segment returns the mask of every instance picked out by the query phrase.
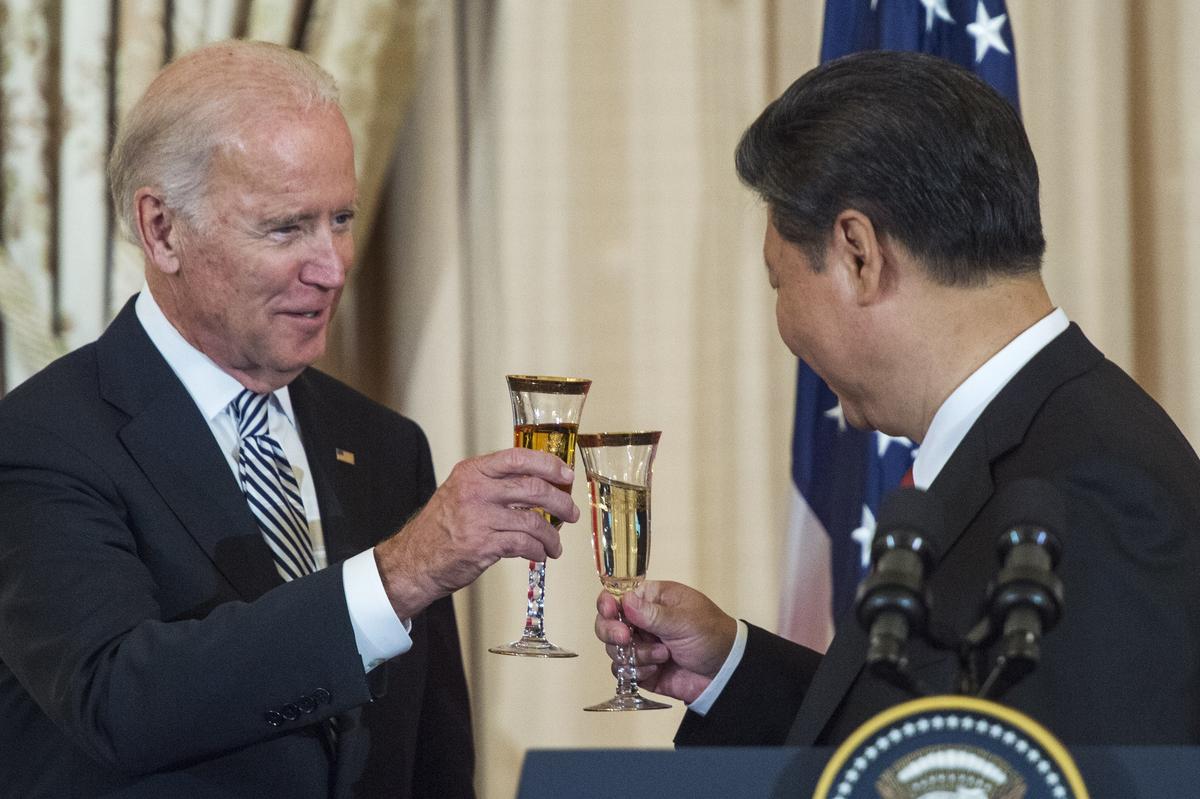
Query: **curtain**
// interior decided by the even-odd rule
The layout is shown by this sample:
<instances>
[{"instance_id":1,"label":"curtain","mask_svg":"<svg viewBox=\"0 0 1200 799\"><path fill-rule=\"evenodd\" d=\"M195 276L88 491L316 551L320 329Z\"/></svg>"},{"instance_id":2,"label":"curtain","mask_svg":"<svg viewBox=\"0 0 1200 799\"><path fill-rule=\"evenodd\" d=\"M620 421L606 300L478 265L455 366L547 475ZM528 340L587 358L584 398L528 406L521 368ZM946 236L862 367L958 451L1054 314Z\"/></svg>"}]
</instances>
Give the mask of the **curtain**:
<instances>
[{"instance_id":1,"label":"curtain","mask_svg":"<svg viewBox=\"0 0 1200 799\"><path fill-rule=\"evenodd\" d=\"M742 130L777 90L776 70L796 74L816 59L821 9L770 2L506 2L445 5L431 21L429 56L401 131L378 236L367 256L388 263L387 287L380 295L383 400L419 421L430 437L439 476L464 456L509 446L512 427L505 373L561 374L593 378L581 430L662 429L654 480L651 576L687 581L747 618L771 624L780 583L776 565L786 504L795 361L778 338L761 252L764 217L759 203L739 186L732 170L732 152ZM591 714L581 709L611 695L614 686L607 659L591 631L598 584L587 521L563 527L564 556L547 567L546 629L551 639L580 653L577 659L544 661L491 655L487 648L517 638L524 617L525 563L503 561L457 597L471 683L482 796L513 796L523 753L529 748L594 746L668 747L683 708L635 714ZM580 468L574 498L586 502Z\"/></svg>"},{"instance_id":2,"label":"curtain","mask_svg":"<svg viewBox=\"0 0 1200 799\"><path fill-rule=\"evenodd\" d=\"M823 3L770 0L573 0L497 0L440 8L431 21L429 55L398 142L377 252L390 271L381 302L379 397L419 421L430 434L440 476L462 457L507 445L510 422L503 380L505 372L537 371L590 377L595 381L582 417L584 429L663 428L654 486L654 545L650 575L695 584L737 615L769 627L774 623L786 508L794 361L778 341L760 253L764 217L759 202L738 186L731 159L737 137L767 102L818 60ZM1008 0L1016 42L1023 112L1042 175L1042 208L1048 244L1044 273L1052 296L1098 345L1153 393L1194 441L1200 441L1200 331L1191 306L1200 296L1194 263L1200 245L1198 107L1187 92L1200 68L1190 37L1200 24L1200 8L1177 0L1111 2ZM458 597L468 655L484 797L513 795L524 750L535 747L668 746L682 710L597 717L579 710L612 690L606 660L590 632L597 588L586 521L563 528L565 555L548 567L547 628L551 638L582 653L578 660L534 662L490 655L486 647L516 637L524 603L524 564L502 563ZM573 493L586 502L582 477Z\"/></svg>"},{"instance_id":3,"label":"curtain","mask_svg":"<svg viewBox=\"0 0 1200 799\"><path fill-rule=\"evenodd\" d=\"M366 242L422 44L415 34L426 7L417 0L252 0L1 0L0 5L0 176L0 394L38 370L54 357L94 339L142 281L142 254L119 235L108 197L105 165L115 126L167 60L207 42L232 37L263 39L302 48L330 71L340 84L347 119L356 143L356 166L360 176L359 227ZM356 291L350 288L342 305L346 322L333 339L330 356L333 372L353 371L357 336Z\"/></svg>"},{"instance_id":4,"label":"curtain","mask_svg":"<svg viewBox=\"0 0 1200 799\"><path fill-rule=\"evenodd\" d=\"M655 472L652 576L695 584L736 615L769 627L774 623L786 510L795 361L778 340L761 257L763 209L736 181L731 156L739 134L768 101L817 61L823 6L818 0L459 0L453 3L156 2L82 3L3 0L0 29L3 50L0 219L0 306L8 387L62 351L90 339L140 281L140 256L113 240L100 171L110 117L124 109L171 51L232 33L302 44L339 77L356 138L364 198L359 259L324 366L420 423L429 435L440 477L463 457L509 445L511 423L503 377L515 371L592 377L583 428L664 430ZM1191 305L1200 299L1200 147L1200 109L1189 91L1199 77L1200 7L1181 1L1010 0L1025 121L1040 165L1050 293L1099 346L1158 398L1193 441L1200 441L1200 331ZM610 695L614 682L590 627L598 588L586 521L563 528L565 555L548 567L547 629L552 639L581 653L575 660L535 661L489 655L486 647L516 638L524 611L525 564L502 563L457 597L471 685L482 797L513 796L524 751L536 747L667 747L683 709L633 714L584 714L580 708ZM116 71L115 103L106 87ZM573 494L585 503L582 477Z\"/></svg>"}]
</instances>

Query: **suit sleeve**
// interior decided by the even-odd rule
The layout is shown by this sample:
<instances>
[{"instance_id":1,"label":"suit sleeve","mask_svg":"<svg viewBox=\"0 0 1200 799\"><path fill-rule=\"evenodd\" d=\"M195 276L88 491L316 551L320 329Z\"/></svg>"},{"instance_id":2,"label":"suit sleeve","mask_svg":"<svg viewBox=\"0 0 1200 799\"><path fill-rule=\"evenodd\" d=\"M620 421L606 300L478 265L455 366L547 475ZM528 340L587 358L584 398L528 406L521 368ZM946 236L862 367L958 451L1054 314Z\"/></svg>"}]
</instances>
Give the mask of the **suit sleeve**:
<instances>
[{"instance_id":1,"label":"suit sleeve","mask_svg":"<svg viewBox=\"0 0 1200 799\"><path fill-rule=\"evenodd\" d=\"M687 712L673 740L679 746L757 746L780 745L784 743L822 656L815 652L748 623L749 634L743 659L706 716Z\"/></svg>"},{"instance_id":2,"label":"suit sleeve","mask_svg":"<svg viewBox=\"0 0 1200 799\"><path fill-rule=\"evenodd\" d=\"M414 797L474 797L474 753L468 692L462 662L458 632L451 598L445 598L436 602L426 611L429 635L429 664L418 730L418 743L414 768Z\"/></svg>"},{"instance_id":3,"label":"suit sleeve","mask_svg":"<svg viewBox=\"0 0 1200 799\"><path fill-rule=\"evenodd\" d=\"M1195 587L1200 565L1196 526L1195 489L1161 480L1112 458L1100 456L1077 463L1055 478L1067 504L1068 528L1062 536L1063 554L1057 571L1065 587L1061 622L1043 636L1040 669L1004 697L1027 711L1073 743L1176 744L1200 739L1200 594Z\"/></svg>"},{"instance_id":4,"label":"suit sleeve","mask_svg":"<svg viewBox=\"0 0 1200 799\"><path fill-rule=\"evenodd\" d=\"M340 570L325 570L271 590L253 602L228 601L195 610L188 619L167 619L157 598L164 575L179 581L199 579L184 564L166 573L176 553L157 552L151 536L138 538L130 527L128 506L114 480L97 463L60 437L9 416L0 421L0 476L0 657L52 721L92 758L120 772L135 775L178 766L310 725L371 699L346 614ZM286 710L273 724L265 717L273 708Z\"/></svg>"},{"instance_id":5,"label":"suit sleeve","mask_svg":"<svg viewBox=\"0 0 1200 799\"><path fill-rule=\"evenodd\" d=\"M453 601L450 596L437 601L426 610L429 645L429 662L418 732L418 744L414 769L414 796L435 799L439 797L474 797L474 748L469 698ZM428 444L423 433L419 433L422 455L419 481L427 498L436 490L436 480Z\"/></svg>"}]
</instances>

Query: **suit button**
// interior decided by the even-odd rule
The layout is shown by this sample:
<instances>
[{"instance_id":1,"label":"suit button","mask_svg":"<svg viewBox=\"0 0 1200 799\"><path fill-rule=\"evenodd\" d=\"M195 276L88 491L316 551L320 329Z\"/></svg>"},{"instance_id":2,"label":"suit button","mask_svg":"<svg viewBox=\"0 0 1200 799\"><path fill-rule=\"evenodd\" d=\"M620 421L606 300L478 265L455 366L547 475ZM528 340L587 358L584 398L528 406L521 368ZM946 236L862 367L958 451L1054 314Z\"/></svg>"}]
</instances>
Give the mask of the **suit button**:
<instances>
[{"instance_id":1,"label":"suit button","mask_svg":"<svg viewBox=\"0 0 1200 799\"><path fill-rule=\"evenodd\" d=\"M286 720L291 721L298 719L301 713L299 708L295 704L289 703L281 707L280 711Z\"/></svg>"},{"instance_id":2,"label":"suit button","mask_svg":"<svg viewBox=\"0 0 1200 799\"><path fill-rule=\"evenodd\" d=\"M308 714L314 711L316 707L316 702L314 698L310 696L303 696L296 704L302 713Z\"/></svg>"},{"instance_id":3,"label":"suit button","mask_svg":"<svg viewBox=\"0 0 1200 799\"><path fill-rule=\"evenodd\" d=\"M279 712L275 710L265 712L265 718L268 724L277 727L283 724L285 720L284 716Z\"/></svg>"},{"instance_id":4,"label":"suit button","mask_svg":"<svg viewBox=\"0 0 1200 799\"><path fill-rule=\"evenodd\" d=\"M312 692L312 696L319 704L327 704L331 703L332 699L330 692L323 688L319 688Z\"/></svg>"}]
</instances>

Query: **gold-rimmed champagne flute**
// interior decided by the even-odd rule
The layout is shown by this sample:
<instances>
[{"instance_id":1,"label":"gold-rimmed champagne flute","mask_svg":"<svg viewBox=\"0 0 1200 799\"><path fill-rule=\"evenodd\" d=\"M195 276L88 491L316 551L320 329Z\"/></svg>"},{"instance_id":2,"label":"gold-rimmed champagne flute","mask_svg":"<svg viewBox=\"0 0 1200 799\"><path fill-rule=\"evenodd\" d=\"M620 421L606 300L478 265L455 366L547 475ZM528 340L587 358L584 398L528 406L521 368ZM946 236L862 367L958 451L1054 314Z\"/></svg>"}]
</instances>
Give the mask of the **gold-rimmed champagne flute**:
<instances>
[{"instance_id":1,"label":"gold-rimmed champagne flute","mask_svg":"<svg viewBox=\"0 0 1200 799\"><path fill-rule=\"evenodd\" d=\"M604 589L618 599L641 583L645 577L649 560L651 536L650 496L652 466L661 432L646 432L584 434L578 435L577 446L584 464L588 481L596 568ZM666 708L670 706L641 696L637 687L635 650L632 645L618 647L617 686L615 695L605 702L584 708L588 711L634 711ZM618 603L619 619L625 624L623 613Z\"/></svg>"},{"instance_id":2,"label":"gold-rimmed champagne flute","mask_svg":"<svg viewBox=\"0 0 1200 799\"><path fill-rule=\"evenodd\" d=\"M514 420L514 446L540 450L556 455L574 469L575 445L579 420L591 381L579 378L520 375L508 375L507 380ZM546 562L529 561L529 568L525 627L520 638L508 644L490 648L489 652L507 655L553 658L575 657L577 653L549 642L545 633L545 592ZM547 520L557 528L561 527L562 521L542 511ZM570 485L561 487L569 493Z\"/></svg>"}]
</instances>

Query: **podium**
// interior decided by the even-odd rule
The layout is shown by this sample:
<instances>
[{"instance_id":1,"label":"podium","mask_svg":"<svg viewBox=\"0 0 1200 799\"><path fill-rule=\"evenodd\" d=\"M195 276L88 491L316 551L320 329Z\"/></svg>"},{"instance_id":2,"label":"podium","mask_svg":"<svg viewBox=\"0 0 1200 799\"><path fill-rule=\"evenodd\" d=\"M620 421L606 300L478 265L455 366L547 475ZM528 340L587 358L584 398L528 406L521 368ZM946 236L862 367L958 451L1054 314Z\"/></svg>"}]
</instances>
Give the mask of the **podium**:
<instances>
[{"instance_id":1,"label":"podium","mask_svg":"<svg viewBox=\"0 0 1200 799\"><path fill-rule=\"evenodd\" d=\"M673 750L530 750L524 758L517 799L606 799L647 796L659 799L712 799L772 797L810 797L833 750L829 748L696 748ZM1092 799L1128 799L1200 796L1200 747L1116 747L1084 746L1069 748Z\"/></svg>"}]
</instances>

